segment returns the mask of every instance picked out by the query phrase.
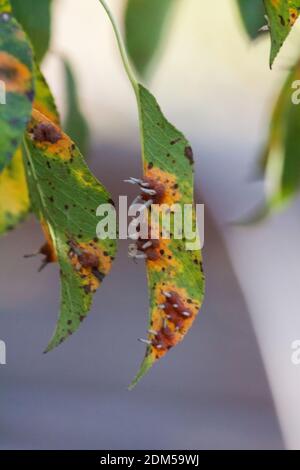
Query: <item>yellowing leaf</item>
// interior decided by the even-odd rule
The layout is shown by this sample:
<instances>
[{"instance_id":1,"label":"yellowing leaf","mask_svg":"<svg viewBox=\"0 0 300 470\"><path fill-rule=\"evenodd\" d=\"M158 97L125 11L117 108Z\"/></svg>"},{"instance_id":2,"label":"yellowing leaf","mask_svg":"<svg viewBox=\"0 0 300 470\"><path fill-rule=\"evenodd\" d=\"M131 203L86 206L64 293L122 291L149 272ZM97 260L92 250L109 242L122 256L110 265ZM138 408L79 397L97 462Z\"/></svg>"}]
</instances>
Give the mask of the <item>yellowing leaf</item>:
<instances>
[{"instance_id":1,"label":"yellowing leaf","mask_svg":"<svg viewBox=\"0 0 300 470\"><path fill-rule=\"evenodd\" d=\"M10 161L17 149L20 143L32 110L32 103L34 96L33 65L31 47L24 33L14 18L10 15L10 8L8 2L0 2L0 78L1 92L0 101L0 125L1 129L0 138L0 173Z\"/></svg>"},{"instance_id":2,"label":"yellowing leaf","mask_svg":"<svg viewBox=\"0 0 300 470\"><path fill-rule=\"evenodd\" d=\"M25 173L24 168L21 149L19 149L16 153L11 161L0 175L0 235L12 229L25 218L30 208L30 204Z\"/></svg>"},{"instance_id":3,"label":"yellowing leaf","mask_svg":"<svg viewBox=\"0 0 300 470\"><path fill-rule=\"evenodd\" d=\"M300 9L300 0L264 0L266 10L268 18L271 37L271 45L270 66L272 67L274 61L278 53L292 28L298 18Z\"/></svg>"},{"instance_id":4,"label":"yellowing leaf","mask_svg":"<svg viewBox=\"0 0 300 470\"><path fill-rule=\"evenodd\" d=\"M24 220L30 209L30 204L27 184L22 155L22 149L20 146L9 165L0 174L0 234L3 234L9 230L13 229L17 225ZM36 109L42 112L55 123L59 124L59 117L55 103L46 81L37 66L35 68L35 85L36 91L34 105Z\"/></svg>"},{"instance_id":5,"label":"yellowing leaf","mask_svg":"<svg viewBox=\"0 0 300 470\"><path fill-rule=\"evenodd\" d=\"M97 207L102 204L111 202L110 196L105 189L90 172L83 158L75 144L61 131L60 127L53 123L38 111L34 110L32 120L29 124L25 147L27 171L27 176L33 208L51 242L48 246L48 251L53 246L60 265L61 279L61 307L56 329L53 337L48 346L47 351L55 347L76 331L90 309L93 295L100 286L104 278L109 272L116 250L116 241L108 239L100 240L96 239L96 227L99 221L96 215ZM53 261L53 252L44 252L49 261Z\"/></svg>"}]
</instances>

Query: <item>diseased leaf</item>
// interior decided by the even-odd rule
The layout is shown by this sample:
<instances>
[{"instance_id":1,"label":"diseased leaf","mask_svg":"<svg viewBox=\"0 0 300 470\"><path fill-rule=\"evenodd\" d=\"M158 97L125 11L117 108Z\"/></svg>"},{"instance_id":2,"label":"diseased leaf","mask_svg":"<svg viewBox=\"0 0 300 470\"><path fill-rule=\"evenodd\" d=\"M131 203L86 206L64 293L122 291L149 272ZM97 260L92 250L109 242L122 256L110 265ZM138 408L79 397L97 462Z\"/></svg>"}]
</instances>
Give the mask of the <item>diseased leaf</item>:
<instances>
[{"instance_id":1,"label":"diseased leaf","mask_svg":"<svg viewBox=\"0 0 300 470\"><path fill-rule=\"evenodd\" d=\"M21 148L16 153L11 161L0 175L0 235L14 228L19 223L24 220L29 211L30 205L26 179L23 162Z\"/></svg>"},{"instance_id":2,"label":"diseased leaf","mask_svg":"<svg viewBox=\"0 0 300 470\"><path fill-rule=\"evenodd\" d=\"M263 156L263 166L265 173L265 181L267 196L267 203L268 211L265 211L265 215L275 210L281 209L294 198L300 189L300 167L299 163L300 145L300 92L293 85L294 81L299 88L300 81L300 62L298 62L286 80L275 107L271 123L268 144ZM298 101L298 105L292 101L292 94L296 93L295 97Z\"/></svg>"},{"instance_id":3,"label":"diseased leaf","mask_svg":"<svg viewBox=\"0 0 300 470\"><path fill-rule=\"evenodd\" d=\"M78 98L77 87L74 75L70 65L68 61L64 58L63 63L64 67L67 96L67 113L64 125L64 129L67 135L76 143L83 155L88 155L89 151L89 146L90 136L89 127L84 115L83 115Z\"/></svg>"},{"instance_id":4,"label":"diseased leaf","mask_svg":"<svg viewBox=\"0 0 300 470\"><path fill-rule=\"evenodd\" d=\"M149 325L150 332L148 338L149 344L147 348L146 355L139 372L131 386L132 388L154 363L166 354L168 350L182 340L191 327L202 304L204 295L204 278L200 248L193 251L187 251L185 240L174 239L173 224L170 239L160 238L158 242L145 250L148 278L150 302ZM142 86L138 85L137 94L140 111L142 145L143 153L144 179L148 184L148 189L156 189L156 196L150 196L155 204L178 204L183 212L184 204L194 204L194 171L193 152L186 138L165 119L154 97ZM139 249L146 242L137 241ZM162 209L163 213L169 209Z\"/></svg>"},{"instance_id":5,"label":"diseased leaf","mask_svg":"<svg viewBox=\"0 0 300 470\"><path fill-rule=\"evenodd\" d=\"M300 0L264 0L266 10L268 18L271 37L271 45L270 66L272 67L274 61L278 53L292 28L298 18L300 9Z\"/></svg>"},{"instance_id":6,"label":"diseased leaf","mask_svg":"<svg viewBox=\"0 0 300 470\"><path fill-rule=\"evenodd\" d=\"M263 0L237 0L237 2L244 25L246 30L248 34L251 39L256 39L258 36L261 28L266 25L265 12L264 3L263 5Z\"/></svg>"},{"instance_id":7,"label":"diseased leaf","mask_svg":"<svg viewBox=\"0 0 300 470\"><path fill-rule=\"evenodd\" d=\"M126 40L127 49L136 69L142 78L146 76L152 61L158 50L162 39L166 22L170 14L172 8L176 2L175 0L128 0L125 16Z\"/></svg>"},{"instance_id":8,"label":"diseased leaf","mask_svg":"<svg viewBox=\"0 0 300 470\"><path fill-rule=\"evenodd\" d=\"M82 320L86 317L91 305L93 295L99 287L105 276L109 271L116 252L116 241L108 239L99 241L96 237L96 227L99 221L95 214L98 205L111 202L110 196L105 189L90 172L83 158L75 144L54 124L39 112L34 109L32 120L28 128L28 135L26 139L26 154L27 174L33 208L42 224L49 241L42 251L46 256L46 261L54 261L57 257L60 265L61 275L61 306L57 326L53 337L48 346L47 351L52 349L77 330Z\"/></svg>"},{"instance_id":9,"label":"diseased leaf","mask_svg":"<svg viewBox=\"0 0 300 470\"><path fill-rule=\"evenodd\" d=\"M11 3L14 15L23 27L25 31L28 35L33 45L37 62L40 63L48 49L50 40L51 28L51 8L52 0L11 0Z\"/></svg>"},{"instance_id":10,"label":"diseased leaf","mask_svg":"<svg viewBox=\"0 0 300 470\"><path fill-rule=\"evenodd\" d=\"M0 173L9 162L18 148L31 113L34 94L33 64L31 47L24 33L16 21L11 15L8 2L0 2L0 74L1 90L6 93L1 93L0 116L0 125L1 129L0 138Z\"/></svg>"}]
</instances>

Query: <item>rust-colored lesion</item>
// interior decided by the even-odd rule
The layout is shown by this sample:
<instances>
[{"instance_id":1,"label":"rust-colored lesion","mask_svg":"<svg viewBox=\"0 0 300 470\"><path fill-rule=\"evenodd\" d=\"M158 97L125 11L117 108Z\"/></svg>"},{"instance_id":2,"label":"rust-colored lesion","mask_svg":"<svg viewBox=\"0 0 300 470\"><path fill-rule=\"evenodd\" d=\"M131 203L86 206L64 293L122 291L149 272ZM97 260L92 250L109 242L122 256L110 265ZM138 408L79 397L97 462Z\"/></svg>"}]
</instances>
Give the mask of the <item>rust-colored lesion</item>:
<instances>
[{"instance_id":1,"label":"rust-colored lesion","mask_svg":"<svg viewBox=\"0 0 300 470\"><path fill-rule=\"evenodd\" d=\"M28 126L28 133L35 146L46 152L48 157L55 157L64 160L71 160L74 152L72 152L73 144L70 138L65 134L63 132L60 127L45 116L36 109L33 109L32 118Z\"/></svg>"},{"instance_id":2,"label":"rust-colored lesion","mask_svg":"<svg viewBox=\"0 0 300 470\"><path fill-rule=\"evenodd\" d=\"M164 282L157 285L154 292L155 305L152 311L152 319L148 339L150 343L148 350L148 356L151 355L153 360L157 360L164 356L170 349L180 342L191 327L201 306L198 302L188 296L186 289L177 287L173 282Z\"/></svg>"},{"instance_id":3,"label":"rust-colored lesion","mask_svg":"<svg viewBox=\"0 0 300 470\"><path fill-rule=\"evenodd\" d=\"M180 202L182 198L179 188L176 176L168 172L166 172L154 166L150 168L146 165L144 169L144 181L150 183L150 189L154 189L157 193L158 197L156 201L154 197L154 203L159 204L166 204L171 205ZM145 198L145 195L142 196Z\"/></svg>"},{"instance_id":4,"label":"rust-colored lesion","mask_svg":"<svg viewBox=\"0 0 300 470\"><path fill-rule=\"evenodd\" d=\"M159 240L155 240L156 243L155 252L157 256L155 258L147 256L147 263L149 270L151 270L159 272L163 271L168 272L169 276L175 275L180 269L180 264L174 255L173 251L170 249L171 239L166 239L160 238Z\"/></svg>"},{"instance_id":5,"label":"rust-colored lesion","mask_svg":"<svg viewBox=\"0 0 300 470\"><path fill-rule=\"evenodd\" d=\"M68 254L69 259L75 271L78 273L82 280L83 289L87 294L96 292L104 278L111 268L112 261L110 256L98 246L97 242L81 243L71 239L68 242L69 249Z\"/></svg>"},{"instance_id":6,"label":"rust-colored lesion","mask_svg":"<svg viewBox=\"0 0 300 470\"><path fill-rule=\"evenodd\" d=\"M291 28L295 23L298 18L299 14L299 11L295 8L289 8L289 24Z\"/></svg>"},{"instance_id":7,"label":"rust-colored lesion","mask_svg":"<svg viewBox=\"0 0 300 470\"><path fill-rule=\"evenodd\" d=\"M7 92L24 94L30 90L31 86L31 79L32 77L31 72L28 67L13 56L5 51L0 51L0 80L5 83L6 91Z\"/></svg>"}]
</instances>

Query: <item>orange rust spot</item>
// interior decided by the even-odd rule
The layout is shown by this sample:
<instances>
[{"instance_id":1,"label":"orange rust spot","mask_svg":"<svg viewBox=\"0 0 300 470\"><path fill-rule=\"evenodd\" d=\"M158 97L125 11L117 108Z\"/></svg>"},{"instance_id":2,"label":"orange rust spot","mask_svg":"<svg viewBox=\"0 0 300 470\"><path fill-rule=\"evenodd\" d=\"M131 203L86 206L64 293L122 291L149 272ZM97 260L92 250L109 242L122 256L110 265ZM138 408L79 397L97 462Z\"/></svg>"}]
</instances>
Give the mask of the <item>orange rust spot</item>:
<instances>
[{"instance_id":1,"label":"orange rust spot","mask_svg":"<svg viewBox=\"0 0 300 470\"><path fill-rule=\"evenodd\" d=\"M41 225L46 241L45 243L40 250L40 253L45 255L47 263L52 263L57 262L58 258L57 257L56 251L50 233L48 225L44 220L41 220Z\"/></svg>"},{"instance_id":2,"label":"orange rust spot","mask_svg":"<svg viewBox=\"0 0 300 470\"><path fill-rule=\"evenodd\" d=\"M166 354L169 348L174 346L180 342L191 327L201 306L198 302L193 301L188 295L185 289L178 287L170 282L161 283L156 286L154 294L155 302L155 306L152 312L151 332L149 335L149 339L152 343L149 349L149 355L151 355L153 360L159 359ZM168 292L174 295L173 301L175 300L180 309L190 313L190 317L181 316L180 325L173 315L170 315L170 309L166 311L158 306L168 304L168 299L163 292ZM153 332L161 332L167 328L171 335L171 339L168 343L165 337L162 338L163 343L167 348L162 347L157 348L158 343L156 339L161 339L159 335L154 335Z\"/></svg>"},{"instance_id":3,"label":"orange rust spot","mask_svg":"<svg viewBox=\"0 0 300 470\"><path fill-rule=\"evenodd\" d=\"M65 134L62 131L58 125L54 123L45 116L38 111L39 110L34 109L32 115L32 119L28 127L28 131L32 138L36 147L41 148L42 150L47 152L47 157L59 158L65 160L70 160L72 157L72 148L73 144L70 138ZM55 142L34 140L34 129L39 125L50 125L56 132L61 137Z\"/></svg>"},{"instance_id":4,"label":"orange rust spot","mask_svg":"<svg viewBox=\"0 0 300 470\"><path fill-rule=\"evenodd\" d=\"M291 27L294 25L297 19L299 14L297 10L298 9L292 8L290 8L289 11L289 23Z\"/></svg>"},{"instance_id":5,"label":"orange rust spot","mask_svg":"<svg viewBox=\"0 0 300 470\"><path fill-rule=\"evenodd\" d=\"M182 196L178 188L177 180L175 176L171 173L165 172L160 169L156 167L152 167L150 170L145 164L144 174L145 172L145 181L150 180L154 181L156 185L162 186L164 188L164 192L161 196L160 200L157 202L160 204L166 204L171 205L180 201Z\"/></svg>"},{"instance_id":6,"label":"orange rust spot","mask_svg":"<svg viewBox=\"0 0 300 470\"><path fill-rule=\"evenodd\" d=\"M44 104L40 102L35 100L33 104L34 109L41 113L51 121L57 125L59 125L59 123L57 115L49 110Z\"/></svg>"},{"instance_id":7,"label":"orange rust spot","mask_svg":"<svg viewBox=\"0 0 300 470\"><path fill-rule=\"evenodd\" d=\"M158 248L155 249L160 256L156 259L147 259L148 269L160 272L161 271L166 271L171 278L173 276L179 271L180 265L173 253L169 248L171 240L165 239L160 239Z\"/></svg>"},{"instance_id":8,"label":"orange rust spot","mask_svg":"<svg viewBox=\"0 0 300 470\"><path fill-rule=\"evenodd\" d=\"M74 270L79 274L82 279L83 287L86 293L94 293L99 287L103 279L110 269L112 262L111 258L94 242L86 243L80 243L70 240L69 243L70 249L68 255Z\"/></svg>"},{"instance_id":9,"label":"orange rust spot","mask_svg":"<svg viewBox=\"0 0 300 470\"><path fill-rule=\"evenodd\" d=\"M8 92L25 94L30 88L31 86L31 73L27 66L22 63L17 59L13 56L6 52L2 51L0 53L0 78L5 84L7 93Z\"/></svg>"}]
</instances>

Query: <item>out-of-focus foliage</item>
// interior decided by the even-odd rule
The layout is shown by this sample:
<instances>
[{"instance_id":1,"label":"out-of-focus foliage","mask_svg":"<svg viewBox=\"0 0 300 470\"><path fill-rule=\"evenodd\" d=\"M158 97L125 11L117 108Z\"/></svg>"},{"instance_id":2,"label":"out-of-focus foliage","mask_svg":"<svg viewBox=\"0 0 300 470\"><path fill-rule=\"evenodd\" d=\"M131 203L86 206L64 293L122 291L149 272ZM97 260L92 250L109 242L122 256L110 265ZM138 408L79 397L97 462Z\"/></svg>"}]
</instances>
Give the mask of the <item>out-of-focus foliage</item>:
<instances>
[{"instance_id":1,"label":"out-of-focus foliage","mask_svg":"<svg viewBox=\"0 0 300 470\"><path fill-rule=\"evenodd\" d=\"M80 102L78 98L78 90L73 72L69 62L65 59L63 59L67 99L66 103L67 107L67 112L64 124L64 129L67 135L76 143L83 155L87 156L89 152L90 134L88 123L81 109Z\"/></svg>"},{"instance_id":2,"label":"out-of-focus foliage","mask_svg":"<svg viewBox=\"0 0 300 470\"><path fill-rule=\"evenodd\" d=\"M254 39L258 37L260 29L266 25L266 20L265 16L266 12L264 7L263 0L237 0L238 7L246 30L250 38Z\"/></svg>"},{"instance_id":3,"label":"out-of-focus foliage","mask_svg":"<svg viewBox=\"0 0 300 470\"><path fill-rule=\"evenodd\" d=\"M151 63L159 49L168 17L177 0L128 0L125 15L126 46L131 59L134 64L137 71L141 77L146 77Z\"/></svg>"},{"instance_id":4,"label":"out-of-focus foliage","mask_svg":"<svg viewBox=\"0 0 300 470\"><path fill-rule=\"evenodd\" d=\"M22 25L25 31L28 35L33 45L37 62L40 62L43 58L48 49L51 35L51 6L52 0L11 0L12 9L15 17Z\"/></svg>"},{"instance_id":5,"label":"out-of-focus foliage","mask_svg":"<svg viewBox=\"0 0 300 470\"><path fill-rule=\"evenodd\" d=\"M31 114L34 91L33 65L32 50L26 36L17 21L11 16L8 3L3 1L0 5L0 69L1 91L0 118L0 173L8 163L15 153L19 145Z\"/></svg>"},{"instance_id":6,"label":"out-of-focus foliage","mask_svg":"<svg viewBox=\"0 0 300 470\"><path fill-rule=\"evenodd\" d=\"M271 43L270 66L271 68L278 53L292 28L298 18L300 9L300 0L264 0L271 36Z\"/></svg>"},{"instance_id":7,"label":"out-of-focus foliage","mask_svg":"<svg viewBox=\"0 0 300 470\"><path fill-rule=\"evenodd\" d=\"M265 179L267 198L267 207L269 212L280 209L293 199L298 193L300 189L300 93L300 62L298 62L289 75L284 85L277 102L274 110L271 122L269 139L267 147L263 157L263 167L265 174Z\"/></svg>"}]
</instances>

